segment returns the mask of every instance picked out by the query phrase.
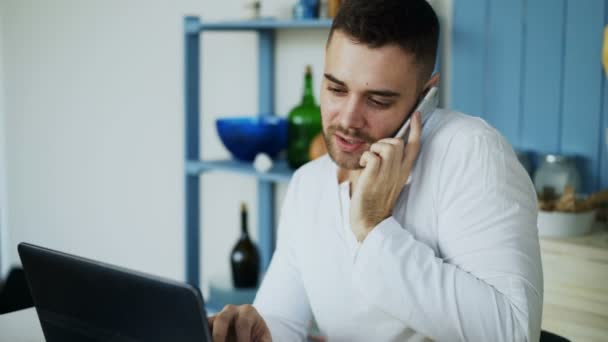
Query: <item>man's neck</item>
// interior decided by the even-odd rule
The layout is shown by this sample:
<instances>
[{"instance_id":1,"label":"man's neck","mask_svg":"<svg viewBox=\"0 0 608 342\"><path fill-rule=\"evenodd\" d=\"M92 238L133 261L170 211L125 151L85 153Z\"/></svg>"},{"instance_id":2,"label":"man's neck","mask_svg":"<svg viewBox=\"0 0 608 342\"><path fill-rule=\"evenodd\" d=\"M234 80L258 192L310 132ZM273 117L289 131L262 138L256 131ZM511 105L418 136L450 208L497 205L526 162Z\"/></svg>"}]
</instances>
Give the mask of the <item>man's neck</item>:
<instances>
[{"instance_id":1,"label":"man's neck","mask_svg":"<svg viewBox=\"0 0 608 342\"><path fill-rule=\"evenodd\" d=\"M343 184L341 183L349 181L349 196L352 195L352 188L355 183L356 185L356 182L361 172L361 170L360 169L356 170L345 169L343 168L339 168L337 174L338 184Z\"/></svg>"},{"instance_id":2,"label":"man's neck","mask_svg":"<svg viewBox=\"0 0 608 342\"><path fill-rule=\"evenodd\" d=\"M342 184L344 182L350 180L351 170L339 167L337 173L338 184Z\"/></svg>"}]
</instances>

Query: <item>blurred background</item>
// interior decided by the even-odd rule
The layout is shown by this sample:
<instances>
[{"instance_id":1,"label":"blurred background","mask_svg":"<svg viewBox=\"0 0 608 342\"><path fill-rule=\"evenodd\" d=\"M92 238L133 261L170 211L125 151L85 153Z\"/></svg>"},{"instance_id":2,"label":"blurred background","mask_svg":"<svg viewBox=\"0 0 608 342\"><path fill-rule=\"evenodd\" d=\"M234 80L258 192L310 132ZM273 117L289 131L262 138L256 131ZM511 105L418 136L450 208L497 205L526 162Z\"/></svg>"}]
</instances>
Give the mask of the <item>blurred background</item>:
<instances>
[{"instance_id":1,"label":"blurred background","mask_svg":"<svg viewBox=\"0 0 608 342\"><path fill-rule=\"evenodd\" d=\"M1 73L1 164L2 270L6 272L10 265L19 263L15 245L23 240L177 279L184 279L183 156L184 152L183 19L184 15L197 15L204 21L240 20L246 15L244 0L148 1L42 1L0 0ZM216 133L215 120L221 116L257 115L257 38L255 32L212 32L201 35L201 149L203 158L213 159L230 157ZM228 256L240 230L239 208L242 200L250 204L250 232L256 237L256 182L253 178L223 173L211 173L201 177L202 226L202 274L227 273ZM276 35L275 106L278 115L284 116L301 100L305 65L313 65L314 95L318 98L328 28L299 30L279 30ZM261 10L263 16L290 17L295 0L263 0ZM278 183L276 203L281 203L286 184Z\"/></svg>"},{"instance_id":2,"label":"blurred background","mask_svg":"<svg viewBox=\"0 0 608 342\"><path fill-rule=\"evenodd\" d=\"M184 187L184 15L195 15L204 22L238 20L251 16L251 0L101 1L52 0L0 0L0 276L19 263L16 244L24 241L179 280L185 280ZM442 72L441 104L485 119L500 130L520 154L532 177L548 154L573 158L579 179L576 192L586 194L608 189L607 111L608 90L602 64L603 29L608 17L608 0L432 0L441 21L441 44L438 68ZM201 34L200 145L203 160L231 158L216 132L215 119L230 116L258 115L258 42L256 32L212 32ZM229 277L229 256L240 231L240 202L249 203L250 231L255 242L258 232L256 180L251 177L228 173L209 173L201 177L201 240L201 285L205 295L210 277ZM275 114L284 117L301 101L305 66L311 64L314 95L318 99L328 27L275 31ZM256 16L292 20L298 0L261 0ZM287 183L276 184L276 214L279 210Z\"/></svg>"}]
</instances>

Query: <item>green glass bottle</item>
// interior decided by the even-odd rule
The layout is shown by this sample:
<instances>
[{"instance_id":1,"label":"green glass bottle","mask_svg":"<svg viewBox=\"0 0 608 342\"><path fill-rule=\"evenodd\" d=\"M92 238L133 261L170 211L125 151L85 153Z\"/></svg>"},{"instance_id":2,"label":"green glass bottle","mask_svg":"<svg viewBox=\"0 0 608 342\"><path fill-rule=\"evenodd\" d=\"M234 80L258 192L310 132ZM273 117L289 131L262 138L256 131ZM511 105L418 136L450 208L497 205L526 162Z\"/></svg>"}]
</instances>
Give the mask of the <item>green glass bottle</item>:
<instances>
[{"instance_id":1,"label":"green glass bottle","mask_svg":"<svg viewBox=\"0 0 608 342\"><path fill-rule=\"evenodd\" d=\"M309 147L315 136L321 132L322 127L321 120L320 109L315 100L313 92L312 77L312 68L309 64L306 68L305 77L304 92L301 104L290 111L288 118L288 140L287 157L289 166L295 169L309 161Z\"/></svg>"}]
</instances>

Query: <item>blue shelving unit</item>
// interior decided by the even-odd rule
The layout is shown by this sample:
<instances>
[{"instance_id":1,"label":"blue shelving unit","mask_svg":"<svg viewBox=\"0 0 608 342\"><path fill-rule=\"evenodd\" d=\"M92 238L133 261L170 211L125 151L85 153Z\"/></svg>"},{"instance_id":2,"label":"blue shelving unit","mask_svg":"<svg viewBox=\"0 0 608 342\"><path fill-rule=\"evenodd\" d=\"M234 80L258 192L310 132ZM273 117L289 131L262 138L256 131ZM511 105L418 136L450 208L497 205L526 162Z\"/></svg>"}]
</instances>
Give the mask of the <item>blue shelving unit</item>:
<instances>
[{"instance_id":1,"label":"blue shelving unit","mask_svg":"<svg viewBox=\"0 0 608 342\"><path fill-rule=\"evenodd\" d=\"M184 18L184 80L185 141L184 172L185 182L186 282L198 288L200 283L199 264L201 249L200 244L200 187L199 178L201 174L211 171L233 172L251 176L257 178L259 244L262 268L265 271L270 261L274 248L274 200L274 183L288 181L293 173L284 162L277 162L268 173L259 173L249 164L231 160L202 161L199 149L200 139L200 97L201 60L199 35L204 32L213 31L253 31L258 33L258 47L259 65L258 82L259 94L258 113L274 113L274 55L276 30L291 29L328 29L331 25L331 20L262 20L209 23L203 22L197 17L189 16Z\"/></svg>"},{"instance_id":2,"label":"blue shelving unit","mask_svg":"<svg viewBox=\"0 0 608 342\"><path fill-rule=\"evenodd\" d=\"M328 28L331 26L331 20L283 20L266 19L262 20L256 20L212 23L199 23L199 31L219 31L260 30L294 29Z\"/></svg>"},{"instance_id":3,"label":"blue shelving unit","mask_svg":"<svg viewBox=\"0 0 608 342\"><path fill-rule=\"evenodd\" d=\"M252 176L264 181L279 182L287 182L291 178L293 171L287 164L285 161L275 161L272 168L268 172L264 173L259 172L249 163L242 162L235 160L211 160L207 161L187 161L186 164L187 173L192 174L200 174L204 172L215 171L221 171L244 174Z\"/></svg>"}]
</instances>

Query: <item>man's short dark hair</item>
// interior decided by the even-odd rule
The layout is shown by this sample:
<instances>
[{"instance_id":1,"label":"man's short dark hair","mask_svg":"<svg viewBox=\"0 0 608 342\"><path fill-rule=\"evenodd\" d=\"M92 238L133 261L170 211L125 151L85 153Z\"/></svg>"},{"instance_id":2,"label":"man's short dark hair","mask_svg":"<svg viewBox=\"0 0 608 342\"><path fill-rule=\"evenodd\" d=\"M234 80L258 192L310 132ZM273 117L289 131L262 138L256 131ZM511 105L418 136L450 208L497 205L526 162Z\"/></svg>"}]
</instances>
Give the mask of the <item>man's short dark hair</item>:
<instances>
[{"instance_id":1,"label":"man's short dark hair","mask_svg":"<svg viewBox=\"0 0 608 342\"><path fill-rule=\"evenodd\" d=\"M414 55L415 62L421 66L420 73L425 83L431 75L435 65L439 35L439 23L435 12L426 0L345 0L333 21L328 40L328 45L334 32L338 30L350 36L355 42L364 44L371 48L376 48L391 44L396 44L406 52Z\"/></svg>"}]
</instances>

